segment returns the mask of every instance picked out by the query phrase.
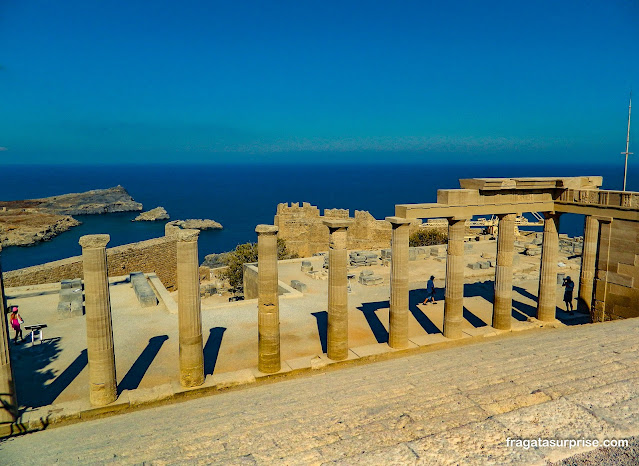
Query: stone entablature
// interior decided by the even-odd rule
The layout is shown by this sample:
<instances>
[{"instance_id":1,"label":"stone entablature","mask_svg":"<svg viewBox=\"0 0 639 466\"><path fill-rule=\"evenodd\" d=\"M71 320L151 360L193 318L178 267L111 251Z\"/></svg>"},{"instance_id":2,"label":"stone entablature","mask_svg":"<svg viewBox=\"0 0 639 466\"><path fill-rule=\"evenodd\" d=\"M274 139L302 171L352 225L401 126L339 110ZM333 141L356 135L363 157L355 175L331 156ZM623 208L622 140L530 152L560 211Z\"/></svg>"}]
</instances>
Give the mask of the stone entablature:
<instances>
[{"instance_id":1,"label":"stone entablature","mask_svg":"<svg viewBox=\"0 0 639 466\"><path fill-rule=\"evenodd\" d=\"M348 229L348 249L378 249L390 247L391 231L391 224L383 220L377 220L367 211L354 211L354 217L350 217L349 209L325 209L322 217L317 207L305 202L301 206L297 203L287 204L283 203L278 205L274 223L279 229L278 237L284 239L289 250L303 256L310 256L316 252L326 251L329 234L328 229L322 221L332 219L354 219L353 223ZM421 221L415 219L411 224L411 232L417 229Z\"/></svg>"}]
</instances>

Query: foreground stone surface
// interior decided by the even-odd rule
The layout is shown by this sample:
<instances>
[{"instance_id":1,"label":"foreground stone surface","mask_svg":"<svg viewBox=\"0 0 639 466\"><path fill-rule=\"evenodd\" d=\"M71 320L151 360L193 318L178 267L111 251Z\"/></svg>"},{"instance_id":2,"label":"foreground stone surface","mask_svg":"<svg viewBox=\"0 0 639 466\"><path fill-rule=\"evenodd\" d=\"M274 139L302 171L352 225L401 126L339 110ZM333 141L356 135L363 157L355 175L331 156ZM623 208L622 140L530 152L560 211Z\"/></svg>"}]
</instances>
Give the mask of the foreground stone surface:
<instances>
[{"instance_id":1,"label":"foreground stone surface","mask_svg":"<svg viewBox=\"0 0 639 466\"><path fill-rule=\"evenodd\" d=\"M300 464L544 464L583 453L584 449L553 448L525 449L506 445L506 439L583 439L626 438L639 434L639 319L527 333L518 336L324 372L228 392L208 397L21 436L0 443L0 456L5 464L23 464L25 451L46 451L47 461L77 464L107 463L132 464L146 461L155 464L195 463Z\"/></svg>"}]
</instances>

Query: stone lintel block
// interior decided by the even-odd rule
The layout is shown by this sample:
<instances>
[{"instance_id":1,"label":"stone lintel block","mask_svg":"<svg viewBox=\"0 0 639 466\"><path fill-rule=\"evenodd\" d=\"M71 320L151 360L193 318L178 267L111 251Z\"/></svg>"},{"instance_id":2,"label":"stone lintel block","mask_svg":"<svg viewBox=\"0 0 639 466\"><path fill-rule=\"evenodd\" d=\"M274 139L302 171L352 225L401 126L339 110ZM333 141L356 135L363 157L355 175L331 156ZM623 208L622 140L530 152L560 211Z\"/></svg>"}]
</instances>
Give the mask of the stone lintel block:
<instances>
[{"instance_id":1,"label":"stone lintel block","mask_svg":"<svg viewBox=\"0 0 639 466\"><path fill-rule=\"evenodd\" d=\"M277 234L279 230L278 226L272 225L261 224L256 226L255 231L258 234Z\"/></svg>"},{"instance_id":2,"label":"stone lintel block","mask_svg":"<svg viewBox=\"0 0 639 466\"><path fill-rule=\"evenodd\" d=\"M95 234L93 235L87 235L80 237L79 242L82 248L105 248L110 240L110 235L106 234Z\"/></svg>"},{"instance_id":3,"label":"stone lintel block","mask_svg":"<svg viewBox=\"0 0 639 466\"><path fill-rule=\"evenodd\" d=\"M480 200L479 191L475 189L441 189L437 191L437 203L453 206L474 206L479 204Z\"/></svg>"},{"instance_id":4,"label":"stone lintel block","mask_svg":"<svg viewBox=\"0 0 639 466\"><path fill-rule=\"evenodd\" d=\"M196 229L181 229L175 233L179 241L188 242L192 242L197 241L200 231Z\"/></svg>"},{"instance_id":5,"label":"stone lintel block","mask_svg":"<svg viewBox=\"0 0 639 466\"><path fill-rule=\"evenodd\" d=\"M402 217L390 216L385 218L385 220L395 226L407 225L411 223L413 221L410 219L404 218Z\"/></svg>"},{"instance_id":6,"label":"stone lintel block","mask_svg":"<svg viewBox=\"0 0 639 466\"><path fill-rule=\"evenodd\" d=\"M354 223L354 219L324 219L323 222L328 228L333 230L342 229L346 229Z\"/></svg>"}]
</instances>

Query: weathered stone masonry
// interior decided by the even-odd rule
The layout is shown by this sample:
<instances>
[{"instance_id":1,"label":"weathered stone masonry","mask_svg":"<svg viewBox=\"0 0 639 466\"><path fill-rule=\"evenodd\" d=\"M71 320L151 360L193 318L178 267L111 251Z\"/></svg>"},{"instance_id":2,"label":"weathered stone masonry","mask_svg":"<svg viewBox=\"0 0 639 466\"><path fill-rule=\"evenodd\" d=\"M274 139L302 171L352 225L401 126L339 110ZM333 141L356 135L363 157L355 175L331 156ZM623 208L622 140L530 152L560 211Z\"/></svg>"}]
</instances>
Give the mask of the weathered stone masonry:
<instances>
[{"instance_id":1,"label":"weathered stone masonry","mask_svg":"<svg viewBox=\"0 0 639 466\"><path fill-rule=\"evenodd\" d=\"M328 231L323 220L342 220L353 219L352 223L348 230L348 238L347 249L375 249L386 248L390 246L392 229L389 222L375 219L368 211L355 211L354 217L349 217L349 209L324 209L324 215L320 217L320 210L315 206L305 203L301 206L297 203L287 204L283 203L278 205L274 223L279 229L278 237L284 239L289 250L305 257L326 250L329 239ZM410 229L411 233L418 228L422 220L413 220Z\"/></svg>"},{"instance_id":2,"label":"weathered stone masonry","mask_svg":"<svg viewBox=\"0 0 639 466\"><path fill-rule=\"evenodd\" d=\"M147 273L155 272L168 290L175 289L177 285L176 272L176 248L177 240L172 234L162 237L107 249L108 265L108 275L113 276L120 276L139 271ZM3 275L5 287L11 287L33 285L47 283L55 283L67 279L81 278L83 275L82 256L76 256L61 260L8 272Z\"/></svg>"}]
</instances>

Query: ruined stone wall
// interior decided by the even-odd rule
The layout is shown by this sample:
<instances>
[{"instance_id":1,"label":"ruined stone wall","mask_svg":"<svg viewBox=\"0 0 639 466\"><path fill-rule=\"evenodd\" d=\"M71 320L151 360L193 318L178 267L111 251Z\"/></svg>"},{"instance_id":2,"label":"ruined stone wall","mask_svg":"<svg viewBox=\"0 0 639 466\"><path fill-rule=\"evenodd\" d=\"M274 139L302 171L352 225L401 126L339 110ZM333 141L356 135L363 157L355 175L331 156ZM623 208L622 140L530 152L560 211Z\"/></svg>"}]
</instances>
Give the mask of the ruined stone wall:
<instances>
[{"instance_id":1,"label":"ruined stone wall","mask_svg":"<svg viewBox=\"0 0 639 466\"><path fill-rule=\"evenodd\" d=\"M127 275L132 272L141 271L147 273L155 272L167 289L171 290L176 288L176 279L177 257L176 249L177 239L170 235L145 241L123 245L107 249L108 275L113 276ZM76 256L61 260L8 272L3 274L5 286L10 287L32 285L58 282L64 279L83 278L82 256Z\"/></svg>"},{"instance_id":2,"label":"ruined stone wall","mask_svg":"<svg viewBox=\"0 0 639 466\"><path fill-rule=\"evenodd\" d=\"M278 205L274 220L274 224L279 227L278 237L286 241L287 248L303 257L311 256L315 253L328 250L328 229L323 223L323 219L346 219L350 218L348 209L325 209L322 217L318 208L307 203L300 205L296 202L290 205L282 203ZM348 249L377 249L390 247L391 231L391 224L383 220L377 220L368 211L355 211L354 221L348 230ZM411 232L415 230L422 221L416 219L411 227Z\"/></svg>"},{"instance_id":3,"label":"ruined stone wall","mask_svg":"<svg viewBox=\"0 0 639 466\"><path fill-rule=\"evenodd\" d=\"M593 322L601 321L603 316L604 320L612 320L622 318L639 317L639 222L628 221L615 219L610 223L601 223L596 267L595 286L595 296L593 314Z\"/></svg>"}]
</instances>

